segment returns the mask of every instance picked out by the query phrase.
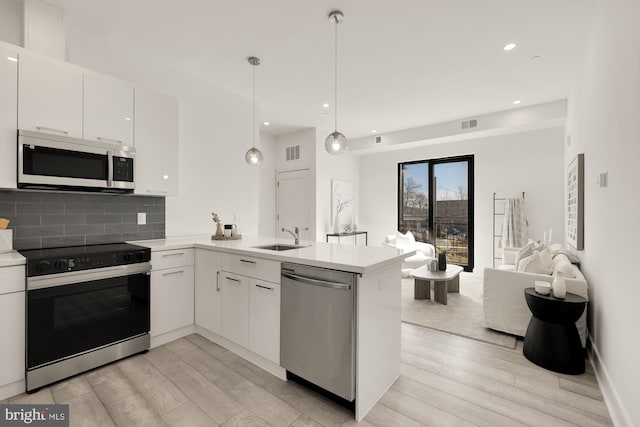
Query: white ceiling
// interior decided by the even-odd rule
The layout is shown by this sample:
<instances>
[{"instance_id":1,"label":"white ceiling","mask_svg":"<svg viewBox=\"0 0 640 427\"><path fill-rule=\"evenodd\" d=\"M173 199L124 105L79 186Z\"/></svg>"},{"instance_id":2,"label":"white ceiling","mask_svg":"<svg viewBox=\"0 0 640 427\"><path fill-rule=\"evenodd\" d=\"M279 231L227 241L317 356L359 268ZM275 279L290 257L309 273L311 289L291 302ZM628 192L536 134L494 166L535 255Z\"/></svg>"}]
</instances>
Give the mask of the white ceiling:
<instances>
[{"instance_id":1,"label":"white ceiling","mask_svg":"<svg viewBox=\"0 0 640 427\"><path fill-rule=\"evenodd\" d=\"M333 25L326 18L331 10L340 9L346 17L339 27L339 90L338 127L349 139L370 135L373 128L382 133L514 108L512 102L519 98L524 106L568 97L571 81L579 71L588 17L592 9L592 0L341 0L47 0L64 10L68 24L103 37L111 43L141 52L165 63L251 99L251 67L245 59L250 55L258 56L262 62L257 71L257 98L262 110L261 121L269 120L273 125L260 131L275 135L309 127L333 130L333 111L321 108L324 102L333 103ZM518 43L512 52L502 51L507 42Z\"/></svg>"}]
</instances>

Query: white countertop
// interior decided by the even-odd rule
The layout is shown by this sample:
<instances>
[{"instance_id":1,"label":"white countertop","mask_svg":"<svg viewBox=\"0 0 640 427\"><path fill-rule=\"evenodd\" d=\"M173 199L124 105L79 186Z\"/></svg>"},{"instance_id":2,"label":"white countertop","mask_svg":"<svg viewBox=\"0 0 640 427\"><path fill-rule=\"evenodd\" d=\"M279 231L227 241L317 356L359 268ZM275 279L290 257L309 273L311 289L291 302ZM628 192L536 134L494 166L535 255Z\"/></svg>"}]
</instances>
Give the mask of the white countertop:
<instances>
[{"instance_id":1,"label":"white countertop","mask_svg":"<svg viewBox=\"0 0 640 427\"><path fill-rule=\"evenodd\" d=\"M365 274L387 266L402 262L407 257L413 255L415 251L404 252L391 247L359 246L311 241L301 241L300 245L304 248L281 251L277 251L255 248L255 246L267 245L276 243L283 244L293 244L293 239L245 236L240 240L212 240L210 235L171 237L164 239L128 242L147 247L153 251L157 251L190 248L190 247L215 250L268 259L284 262L289 262L320 267Z\"/></svg>"},{"instance_id":2,"label":"white countertop","mask_svg":"<svg viewBox=\"0 0 640 427\"><path fill-rule=\"evenodd\" d=\"M26 260L21 254L16 251L12 251L0 254L0 267L5 267L9 266L22 265L26 264Z\"/></svg>"}]
</instances>

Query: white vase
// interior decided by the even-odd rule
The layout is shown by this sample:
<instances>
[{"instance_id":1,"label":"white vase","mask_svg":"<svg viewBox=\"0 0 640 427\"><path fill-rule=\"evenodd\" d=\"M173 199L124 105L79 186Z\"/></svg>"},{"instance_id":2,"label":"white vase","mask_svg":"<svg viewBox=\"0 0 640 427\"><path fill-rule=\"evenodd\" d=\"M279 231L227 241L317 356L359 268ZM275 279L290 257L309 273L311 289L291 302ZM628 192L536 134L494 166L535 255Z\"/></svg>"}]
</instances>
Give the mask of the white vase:
<instances>
[{"instance_id":1,"label":"white vase","mask_svg":"<svg viewBox=\"0 0 640 427\"><path fill-rule=\"evenodd\" d=\"M333 230L335 234L337 234L341 232L341 229L339 216L337 213L334 219L334 225Z\"/></svg>"},{"instance_id":2,"label":"white vase","mask_svg":"<svg viewBox=\"0 0 640 427\"><path fill-rule=\"evenodd\" d=\"M554 297L560 299L564 299L566 295L566 283L562 271L557 271L555 275L551 286Z\"/></svg>"}]
</instances>

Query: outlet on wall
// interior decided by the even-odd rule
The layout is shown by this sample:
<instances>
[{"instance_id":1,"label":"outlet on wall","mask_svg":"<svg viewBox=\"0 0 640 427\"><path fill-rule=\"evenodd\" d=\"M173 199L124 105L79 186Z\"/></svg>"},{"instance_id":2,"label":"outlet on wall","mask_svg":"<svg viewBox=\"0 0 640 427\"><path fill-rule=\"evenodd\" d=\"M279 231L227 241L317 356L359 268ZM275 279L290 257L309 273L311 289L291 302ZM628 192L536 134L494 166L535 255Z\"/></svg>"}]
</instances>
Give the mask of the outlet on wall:
<instances>
[{"instance_id":1,"label":"outlet on wall","mask_svg":"<svg viewBox=\"0 0 640 427\"><path fill-rule=\"evenodd\" d=\"M144 212L139 212L137 215L137 224L140 225L145 225L146 223L146 213Z\"/></svg>"}]
</instances>

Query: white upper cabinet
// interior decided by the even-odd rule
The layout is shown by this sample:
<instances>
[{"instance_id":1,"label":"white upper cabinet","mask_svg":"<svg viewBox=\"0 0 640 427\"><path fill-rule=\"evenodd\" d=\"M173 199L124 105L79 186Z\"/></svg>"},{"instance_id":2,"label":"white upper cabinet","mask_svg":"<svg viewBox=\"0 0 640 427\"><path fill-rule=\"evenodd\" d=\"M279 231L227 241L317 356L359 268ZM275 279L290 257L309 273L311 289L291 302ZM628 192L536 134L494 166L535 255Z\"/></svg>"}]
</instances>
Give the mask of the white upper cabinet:
<instances>
[{"instance_id":1,"label":"white upper cabinet","mask_svg":"<svg viewBox=\"0 0 640 427\"><path fill-rule=\"evenodd\" d=\"M135 88L135 130L134 135L136 152L135 173L136 186L135 193L145 195L176 195L178 191L178 114L179 108L177 99L144 89Z\"/></svg>"},{"instance_id":2,"label":"white upper cabinet","mask_svg":"<svg viewBox=\"0 0 640 427\"><path fill-rule=\"evenodd\" d=\"M123 81L92 71L85 71L84 76L84 139L113 143L117 143L127 146L134 146L134 90L133 86Z\"/></svg>"},{"instance_id":3,"label":"white upper cabinet","mask_svg":"<svg viewBox=\"0 0 640 427\"><path fill-rule=\"evenodd\" d=\"M17 120L17 72L18 68L17 57L17 49L13 49L8 45L0 44L0 153L0 188L16 188L17 184L16 180Z\"/></svg>"},{"instance_id":4,"label":"white upper cabinet","mask_svg":"<svg viewBox=\"0 0 640 427\"><path fill-rule=\"evenodd\" d=\"M83 138L83 72L82 68L57 60L36 54L22 53L19 55L18 106L18 128L28 130L37 131L79 138Z\"/></svg>"}]
</instances>

